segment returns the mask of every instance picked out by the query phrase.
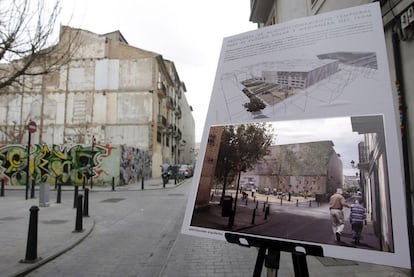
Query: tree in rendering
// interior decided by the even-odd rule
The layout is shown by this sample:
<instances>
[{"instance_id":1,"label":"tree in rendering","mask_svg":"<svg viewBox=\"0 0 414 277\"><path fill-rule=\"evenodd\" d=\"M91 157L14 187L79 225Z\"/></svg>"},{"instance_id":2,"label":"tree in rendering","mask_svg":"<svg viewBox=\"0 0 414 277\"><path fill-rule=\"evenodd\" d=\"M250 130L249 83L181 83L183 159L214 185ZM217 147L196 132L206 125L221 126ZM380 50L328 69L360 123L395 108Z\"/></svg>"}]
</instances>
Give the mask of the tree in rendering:
<instances>
[{"instance_id":1,"label":"tree in rendering","mask_svg":"<svg viewBox=\"0 0 414 277\"><path fill-rule=\"evenodd\" d=\"M222 133L216 168L215 174L217 179L223 183L222 198L224 197L226 188L227 182L233 180L236 175L241 171L253 168L259 160L269 153L273 136L272 132L272 128L264 123L256 123L252 124L243 124L235 126L233 125L225 126Z\"/></svg>"}]
</instances>

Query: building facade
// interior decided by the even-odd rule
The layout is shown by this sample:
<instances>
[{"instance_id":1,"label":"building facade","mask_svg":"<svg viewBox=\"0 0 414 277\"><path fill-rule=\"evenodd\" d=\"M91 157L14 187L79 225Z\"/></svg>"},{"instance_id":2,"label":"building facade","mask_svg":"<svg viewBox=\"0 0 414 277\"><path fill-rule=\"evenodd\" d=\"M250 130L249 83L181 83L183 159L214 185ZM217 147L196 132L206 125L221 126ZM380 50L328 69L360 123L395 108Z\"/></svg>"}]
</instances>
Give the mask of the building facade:
<instances>
[{"instance_id":1,"label":"building facade","mask_svg":"<svg viewBox=\"0 0 414 277\"><path fill-rule=\"evenodd\" d=\"M41 144L71 145L76 144L116 144L141 149L150 153L152 168L152 177L157 177L161 175L160 164L165 163L173 164L184 163L194 163L195 129L192 109L185 96L186 88L180 78L173 62L166 60L159 54L131 46L119 31L101 35L84 30L62 26L58 46L76 38L75 50L72 55L70 61L55 72L46 75L21 78L21 87L10 87L1 92L0 115L0 144L26 144L28 135L24 128L30 120L37 123L37 132L32 134L32 143Z\"/></svg>"}]
</instances>

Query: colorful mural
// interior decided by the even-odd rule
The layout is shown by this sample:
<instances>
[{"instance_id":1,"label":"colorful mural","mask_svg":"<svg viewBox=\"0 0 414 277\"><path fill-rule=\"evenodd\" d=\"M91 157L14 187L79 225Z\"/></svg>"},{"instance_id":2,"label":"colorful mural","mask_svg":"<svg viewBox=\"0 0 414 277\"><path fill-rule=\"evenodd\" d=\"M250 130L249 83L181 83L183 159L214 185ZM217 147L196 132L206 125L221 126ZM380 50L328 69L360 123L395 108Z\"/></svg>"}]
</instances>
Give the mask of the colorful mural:
<instances>
[{"instance_id":1,"label":"colorful mural","mask_svg":"<svg viewBox=\"0 0 414 277\"><path fill-rule=\"evenodd\" d=\"M121 151L120 174L120 184L127 184L139 181L138 179L143 177L147 179L151 177L152 171L152 165L151 158L148 151L144 151L136 148L120 145Z\"/></svg>"},{"instance_id":2,"label":"colorful mural","mask_svg":"<svg viewBox=\"0 0 414 277\"><path fill-rule=\"evenodd\" d=\"M82 185L84 181L88 182L92 179L94 184L101 185L107 185L112 184L112 179L115 179L116 184L127 184L137 181L137 178L143 174L146 178L151 177L151 160L147 151L143 151L135 148L123 146L99 145L76 145L72 146L64 145L40 145L36 144L31 146L29 171L30 181L35 180L36 184L45 183L52 185L57 181L62 184L67 185ZM27 172L27 146L21 145L5 145L0 147L0 179L5 179L6 183L13 185L25 185Z\"/></svg>"}]
</instances>

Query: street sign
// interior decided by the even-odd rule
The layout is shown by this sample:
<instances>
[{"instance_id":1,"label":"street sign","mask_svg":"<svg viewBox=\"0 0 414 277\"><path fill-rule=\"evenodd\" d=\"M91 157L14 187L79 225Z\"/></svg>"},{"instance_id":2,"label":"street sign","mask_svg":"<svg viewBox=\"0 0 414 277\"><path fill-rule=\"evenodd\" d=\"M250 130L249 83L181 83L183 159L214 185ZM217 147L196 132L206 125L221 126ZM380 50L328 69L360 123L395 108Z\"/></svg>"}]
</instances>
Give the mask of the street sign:
<instances>
[{"instance_id":1,"label":"street sign","mask_svg":"<svg viewBox=\"0 0 414 277\"><path fill-rule=\"evenodd\" d=\"M37 129L37 125L34 121L30 121L28 124L28 129L30 133L35 133Z\"/></svg>"}]
</instances>

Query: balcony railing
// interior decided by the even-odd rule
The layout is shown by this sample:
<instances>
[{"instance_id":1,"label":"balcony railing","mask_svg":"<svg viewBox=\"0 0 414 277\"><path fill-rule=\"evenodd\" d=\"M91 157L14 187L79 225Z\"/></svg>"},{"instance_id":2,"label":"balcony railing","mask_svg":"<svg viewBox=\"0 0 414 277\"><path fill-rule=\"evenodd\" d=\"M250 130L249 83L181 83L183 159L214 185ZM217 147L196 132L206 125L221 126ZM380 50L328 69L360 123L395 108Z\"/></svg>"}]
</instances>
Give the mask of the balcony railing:
<instances>
[{"instance_id":1,"label":"balcony railing","mask_svg":"<svg viewBox=\"0 0 414 277\"><path fill-rule=\"evenodd\" d=\"M167 126L167 120L165 116L159 115L158 116L158 128L165 129Z\"/></svg>"},{"instance_id":2,"label":"balcony railing","mask_svg":"<svg viewBox=\"0 0 414 277\"><path fill-rule=\"evenodd\" d=\"M158 96L161 98L163 98L167 97L167 92L166 87L162 82L158 82L157 89Z\"/></svg>"}]
</instances>

